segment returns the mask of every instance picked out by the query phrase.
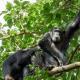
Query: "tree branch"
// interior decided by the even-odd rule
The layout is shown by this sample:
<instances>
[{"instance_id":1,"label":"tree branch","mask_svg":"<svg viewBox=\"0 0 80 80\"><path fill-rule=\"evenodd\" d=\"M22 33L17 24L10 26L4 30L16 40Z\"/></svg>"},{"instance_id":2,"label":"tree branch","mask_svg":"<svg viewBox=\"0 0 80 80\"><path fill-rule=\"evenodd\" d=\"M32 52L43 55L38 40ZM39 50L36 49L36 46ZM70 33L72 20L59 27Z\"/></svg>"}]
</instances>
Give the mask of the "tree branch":
<instances>
[{"instance_id":1,"label":"tree branch","mask_svg":"<svg viewBox=\"0 0 80 80\"><path fill-rule=\"evenodd\" d=\"M62 66L53 68L51 71L49 71L47 72L51 75L63 72L71 71L70 70L79 68L80 66L80 62L77 62L67 65Z\"/></svg>"},{"instance_id":2,"label":"tree branch","mask_svg":"<svg viewBox=\"0 0 80 80\"><path fill-rule=\"evenodd\" d=\"M40 33L33 32L29 32L23 31L21 32L13 35L9 35L6 37L1 37L0 39L3 40L1 39L6 39L12 37L22 35L26 34L27 35L36 36L33 34L39 34L40 36Z\"/></svg>"},{"instance_id":3,"label":"tree branch","mask_svg":"<svg viewBox=\"0 0 80 80\"><path fill-rule=\"evenodd\" d=\"M74 56L76 52L80 47L80 44L78 44L74 51L72 51L68 61L68 63L70 63Z\"/></svg>"}]
</instances>

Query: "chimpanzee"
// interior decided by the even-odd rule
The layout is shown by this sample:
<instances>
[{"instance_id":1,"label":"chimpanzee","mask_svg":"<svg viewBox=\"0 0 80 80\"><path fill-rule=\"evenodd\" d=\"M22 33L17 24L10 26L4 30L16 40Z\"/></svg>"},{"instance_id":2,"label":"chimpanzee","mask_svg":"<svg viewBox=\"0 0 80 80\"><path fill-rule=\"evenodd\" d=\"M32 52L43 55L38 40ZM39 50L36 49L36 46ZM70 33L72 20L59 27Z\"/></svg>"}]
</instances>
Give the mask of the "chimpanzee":
<instances>
[{"instance_id":1,"label":"chimpanzee","mask_svg":"<svg viewBox=\"0 0 80 80\"><path fill-rule=\"evenodd\" d=\"M27 50L20 50L18 51L14 54L8 57L8 59L4 61L3 68L4 76L5 80L23 80L24 72L28 74L31 72L32 72L29 67L28 65L31 64L33 64L40 67L41 69L41 67L46 68L50 67L54 66L53 67L65 65L67 64L67 60L65 54L66 51L69 45L70 40L73 36L75 32L79 29L80 29L80 12L79 12L76 18L73 23L69 26L68 25L68 29L67 29L64 31L63 31L59 29L54 29L45 34L43 38L39 41L38 46L37 46L33 48L31 48Z\"/></svg>"}]
</instances>

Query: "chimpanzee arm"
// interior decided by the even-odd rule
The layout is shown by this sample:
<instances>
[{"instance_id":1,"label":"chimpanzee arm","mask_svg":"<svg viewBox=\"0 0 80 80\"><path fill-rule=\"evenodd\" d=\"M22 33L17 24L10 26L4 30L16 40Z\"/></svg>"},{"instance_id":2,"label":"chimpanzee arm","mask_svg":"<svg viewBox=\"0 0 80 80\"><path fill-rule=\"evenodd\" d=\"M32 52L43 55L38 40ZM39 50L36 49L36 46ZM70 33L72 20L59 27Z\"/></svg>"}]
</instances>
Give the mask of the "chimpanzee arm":
<instances>
[{"instance_id":1,"label":"chimpanzee arm","mask_svg":"<svg viewBox=\"0 0 80 80\"><path fill-rule=\"evenodd\" d=\"M71 25L69 25L68 29L66 31L65 35L67 40L69 41L73 36L75 32L79 29L80 29L80 12L79 12L76 18Z\"/></svg>"},{"instance_id":2,"label":"chimpanzee arm","mask_svg":"<svg viewBox=\"0 0 80 80\"><path fill-rule=\"evenodd\" d=\"M51 37L49 33L48 33L44 35L43 39L39 42L39 46L46 52L50 54L53 58L54 56L58 57L61 61L61 62L65 63L64 59L65 61L65 58L62 52L56 47L55 43L52 42Z\"/></svg>"},{"instance_id":3,"label":"chimpanzee arm","mask_svg":"<svg viewBox=\"0 0 80 80\"><path fill-rule=\"evenodd\" d=\"M62 65L67 63L67 60L64 54L65 53L63 53L58 49L54 43L52 43L51 46L50 51L54 53L52 53L53 57L55 54L56 58L57 56L59 60L59 64L61 64Z\"/></svg>"}]
</instances>

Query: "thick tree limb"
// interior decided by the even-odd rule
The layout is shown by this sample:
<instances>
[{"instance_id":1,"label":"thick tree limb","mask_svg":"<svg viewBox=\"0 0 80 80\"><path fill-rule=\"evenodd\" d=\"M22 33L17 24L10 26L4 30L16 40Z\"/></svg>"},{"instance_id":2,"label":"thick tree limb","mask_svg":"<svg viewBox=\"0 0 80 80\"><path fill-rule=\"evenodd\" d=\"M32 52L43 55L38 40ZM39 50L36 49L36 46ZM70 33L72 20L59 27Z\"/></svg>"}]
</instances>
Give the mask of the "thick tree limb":
<instances>
[{"instance_id":1,"label":"thick tree limb","mask_svg":"<svg viewBox=\"0 0 80 80\"><path fill-rule=\"evenodd\" d=\"M79 68L80 66L80 62L76 62L68 65L65 65L60 67L56 67L54 68L50 71L47 72L51 75L63 72L71 71L70 70Z\"/></svg>"}]
</instances>

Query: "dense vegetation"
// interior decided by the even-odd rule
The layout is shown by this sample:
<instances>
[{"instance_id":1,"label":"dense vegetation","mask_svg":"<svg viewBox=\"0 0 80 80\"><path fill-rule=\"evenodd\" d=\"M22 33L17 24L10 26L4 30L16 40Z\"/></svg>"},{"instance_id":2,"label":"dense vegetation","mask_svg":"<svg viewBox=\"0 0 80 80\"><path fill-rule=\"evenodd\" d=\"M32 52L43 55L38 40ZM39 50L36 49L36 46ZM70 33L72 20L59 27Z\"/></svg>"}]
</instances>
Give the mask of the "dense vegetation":
<instances>
[{"instance_id":1,"label":"dense vegetation","mask_svg":"<svg viewBox=\"0 0 80 80\"><path fill-rule=\"evenodd\" d=\"M3 80L2 73L2 65L4 61L5 60L6 60L8 56L17 50L21 49L28 48L37 44L40 39L43 35L45 33L51 29L55 27L59 27L60 28L65 29L68 23L72 23L71 22L76 15L76 14L80 9L80 0L37 0L37 2L33 4L27 1L19 0L14 0L14 5L13 5L10 3L9 2L7 3L5 11L3 11L0 15L4 15L4 19L6 22L4 24L0 23L0 41L2 41L2 45L0 47L0 80ZM54 78L54 80L76 80L80 80L80 69L75 70L65 73L64 73L60 76L56 78L55 76L52 77L47 75L44 71L40 71L37 67L36 71L36 75L31 77L25 78L25 80L38 80L36 79L43 80L53 80L53 79ZM70 46L67 52L67 53L69 57L71 53L74 49L80 42L80 35L79 37L80 31L78 31L71 42ZM80 60L80 53L78 50L72 61L73 62L75 62Z\"/></svg>"}]
</instances>

